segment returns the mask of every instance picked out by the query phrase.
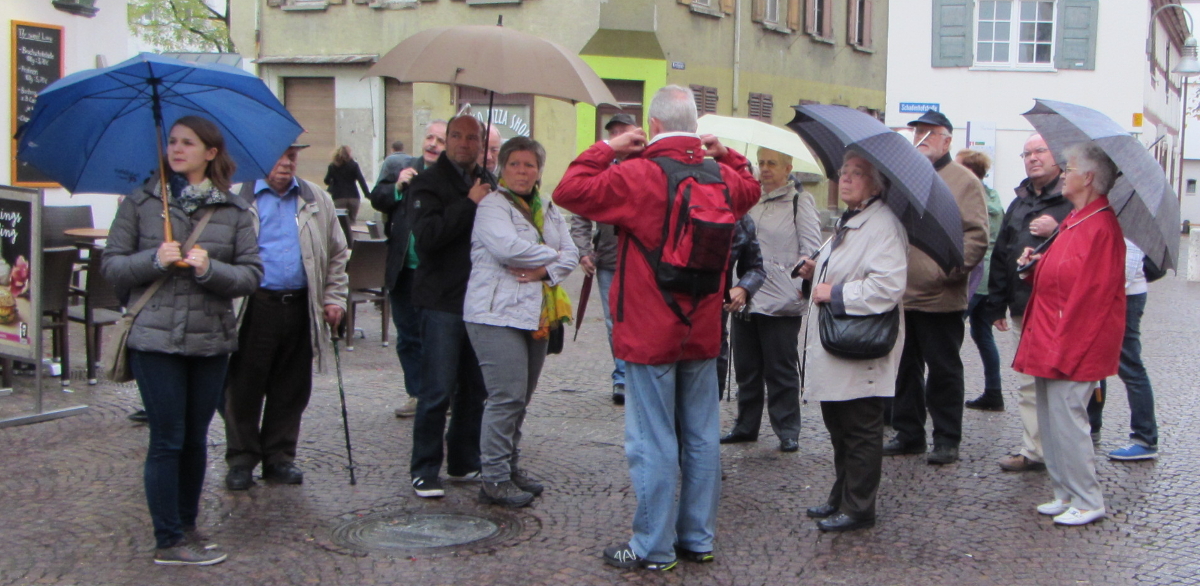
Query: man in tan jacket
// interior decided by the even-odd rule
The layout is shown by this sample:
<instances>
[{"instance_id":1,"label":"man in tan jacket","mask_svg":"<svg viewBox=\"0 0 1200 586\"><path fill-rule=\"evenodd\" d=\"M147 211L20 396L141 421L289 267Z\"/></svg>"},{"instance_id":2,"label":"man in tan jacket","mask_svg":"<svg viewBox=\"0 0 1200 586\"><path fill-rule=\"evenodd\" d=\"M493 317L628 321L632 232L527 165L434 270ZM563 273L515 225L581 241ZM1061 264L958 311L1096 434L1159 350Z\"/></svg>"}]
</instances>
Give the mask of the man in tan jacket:
<instances>
[{"instance_id":1,"label":"man in tan jacket","mask_svg":"<svg viewBox=\"0 0 1200 586\"><path fill-rule=\"evenodd\" d=\"M884 455L925 453L927 447L924 428L927 410L933 422L933 450L926 460L931 464L948 464L957 461L962 429L964 390L963 365L959 354L965 331L963 314L968 304L967 282L970 271L984 258L988 245L988 219L984 186L972 172L952 160L950 153L953 126L944 114L929 111L908 125L914 128L914 144L931 162L954 196L960 209L964 239L964 265L946 273L927 255L913 246L909 246L907 286L904 300L906 336L897 378L892 420L897 435L884 445Z\"/></svg>"}]
</instances>

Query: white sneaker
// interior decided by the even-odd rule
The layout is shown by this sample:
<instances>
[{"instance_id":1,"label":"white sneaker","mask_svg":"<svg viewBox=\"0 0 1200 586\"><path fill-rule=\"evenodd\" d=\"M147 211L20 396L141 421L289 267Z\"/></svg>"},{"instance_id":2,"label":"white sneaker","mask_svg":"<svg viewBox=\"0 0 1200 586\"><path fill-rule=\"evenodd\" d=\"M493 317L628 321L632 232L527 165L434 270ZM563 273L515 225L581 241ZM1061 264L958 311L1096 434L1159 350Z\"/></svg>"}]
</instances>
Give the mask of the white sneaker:
<instances>
[{"instance_id":1,"label":"white sneaker","mask_svg":"<svg viewBox=\"0 0 1200 586\"><path fill-rule=\"evenodd\" d=\"M1092 510L1083 510L1072 507L1065 512L1053 518L1056 524L1076 526L1090 523L1103 518L1106 516L1106 510L1103 508Z\"/></svg>"},{"instance_id":2,"label":"white sneaker","mask_svg":"<svg viewBox=\"0 0 1200 586\"><path fill-rule=\"evenodd\" d=\"M1070 507L1068 503L1063 501L1060 499L1053 500L1053 501L1039 505L1036 508L1038 513L1050 516L1057 516L1066 512Z\"/></svg>"}]
</instances>

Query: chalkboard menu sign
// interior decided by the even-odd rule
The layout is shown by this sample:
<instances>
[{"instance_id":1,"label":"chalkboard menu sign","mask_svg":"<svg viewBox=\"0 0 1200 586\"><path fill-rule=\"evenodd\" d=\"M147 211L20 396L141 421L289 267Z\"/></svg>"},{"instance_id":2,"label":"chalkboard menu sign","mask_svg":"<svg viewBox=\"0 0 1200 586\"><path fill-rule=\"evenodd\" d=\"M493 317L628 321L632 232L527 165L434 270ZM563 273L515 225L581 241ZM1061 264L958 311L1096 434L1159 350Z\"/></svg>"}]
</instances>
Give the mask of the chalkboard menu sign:
<instances>
[{"instance_id":1,"label":"chalkboard menu sign","mask_svg":"<svg viewBox=\"0 0 1200 586\"><path fill-rule=\"evenodd\" d=\"M31 116L38 92L63 76L62 27L51 25L12 21L12 76L13 132ZM12 179L13 185L50 187L57 186L51 179L27 164L16 161L16 142L14 141Z\"/></svg>"}]
</instances>

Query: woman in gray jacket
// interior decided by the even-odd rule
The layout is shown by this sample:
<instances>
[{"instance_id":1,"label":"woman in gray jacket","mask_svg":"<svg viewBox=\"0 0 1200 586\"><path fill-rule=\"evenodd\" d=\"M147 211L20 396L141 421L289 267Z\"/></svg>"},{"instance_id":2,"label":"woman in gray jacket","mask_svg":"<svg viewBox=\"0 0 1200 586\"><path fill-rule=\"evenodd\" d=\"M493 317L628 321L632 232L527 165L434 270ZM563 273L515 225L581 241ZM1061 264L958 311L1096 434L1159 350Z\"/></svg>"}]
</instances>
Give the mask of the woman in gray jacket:
<instances>
[{"instance_id":1,"label":"woman in gray jacket","mask_svg":"<svg viewBox=\"0 0 1200 586\"><path fill-rule=\"evenodd\" d=\"M464 305L463 319L482 371L488 394L484 409L481 433L481 502L519 508L529 503L544 488L518 468L521 427L547 353L550 332L570 319L570 302L560 284L578 265L578 251L570 236L568 225L555 205L540 196L538 188L546 156L544 148L531 138L515 137L506 142L498 154L501 173L500 187L478 203L472 235L471 268Z\"/></svg>"},{"instance_id":2,"label":"woman in gray jacket","mask_svg":"<svg viewBox=\"0 0 1200 586\"><path fill-rule=\"evenodd\" d=\"M138 314L128 336L129 361L148 417L151 438L144 469L145 490L156 538L156 565L210 565L223 561L227 555L214 550L196 530L196 521L207 462L207 432L224 383L229 354L237 348L237 334L232 299L252 294L263 276L249 205L228 191L235 166L227 153L220 129L208 119L190 115L174 122L165 154L172 170L168 177L170 218L174 237L185 242L209 209L213 214L191 251L182 251L180 241L165 241L159 179L153 178L119 204L103 256L102 273L133 304L158 280L164 281Z\"/></svg>"}]
</instances>

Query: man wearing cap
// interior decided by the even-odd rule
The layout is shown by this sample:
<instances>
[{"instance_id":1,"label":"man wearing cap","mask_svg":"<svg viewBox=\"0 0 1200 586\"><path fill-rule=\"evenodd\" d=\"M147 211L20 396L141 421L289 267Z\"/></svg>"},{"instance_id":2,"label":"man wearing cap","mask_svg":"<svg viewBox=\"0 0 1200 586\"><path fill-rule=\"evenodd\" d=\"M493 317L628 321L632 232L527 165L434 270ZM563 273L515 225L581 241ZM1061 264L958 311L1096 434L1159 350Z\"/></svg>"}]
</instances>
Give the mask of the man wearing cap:
<instances>
[{"instance_id":1,"label":"man wearing cap","mask_svg":"<svg viewBox=\"0 0 1200 586\"><path fill-rule=\"evenodd\" d=\"M264 480L286 484L300 484L304 475L294 464L302 415L311 395L314 358L319 371L324 369L331 344L330 329L336 329L346 310L348 279L344 269L350 253L330 195L315 184L295 177L297 154L308 145L294 144L281 156L266 179L243 183L237 193L251 205L264 271L258 292L244 299L240 315L239 348L230 361L224 411L227 441L226 460L229 468L225 481L228 490L247 490L253 483L253 467L262 462Z\"/></svg>"},{"instance_id":2,"label":"man wearing cap","mask_svg":"<svg viewBox=\"0 0 1200 586\"><path fill-rule=\"evenodd\" d=\"M609 305L609 291L614 278L617 261L617 237L613 226L594 222L576 213L571 219L570 228L573 241L579 250L580 264L587 275L595 275L599 282L601 305L603 309L611 352L612 348L612 322ZM612 401L618 405L623 405L625 397L625 361L614 357L614 368L611 375L612 381ZM610 140L615 137L637 128L636 120L629 114L617 113L605 124L604 128Z\"/></svg>"},{"instance_id":3,"label":"man wearing cap","mask_svg":"<svg viewBox=\"0 0 1200 586\"><path fill-rule=\"evenodd\" d=\"M928 111L908 125L914 129L914 146L928 158L955 198L962 218L964 265L946 272L929 256L913 246L909 246L907 286L904 298L905 340L897 376L892 423L898 434L883 447L885 455L926 453L927 446L924 428L927 410L933 422L933 451L926 457L929 464L948 464L957 461L962 432L962 421L965 387L960 351L965 331L963 316L968 304L967 284L970 271L983 259L988 247L988 219L985 188L973 172L952 160L950 153L953 126L946 116L936 111Z\"/></svg>"},{"instance_id":4,"label":"man wearing cap","mask_svg":"<svg viewBox=\"0 0 1200 586\"><path fill-rule=\"evenodd\" d=\"M417 156L389 182L385 176L368 197L373 208L385 215L385 234L388 240L388 251L385 266L385 284L388 289L392 320L397 330L396 350L404 375L404 384L408 399L394 410L395 417L411 417L416 414L421 377L422 348L420 334L420 311L412 302L412 285L419 262L412 232L412 223L414 212L406 195L408 187L415 176L434 165L445 148L446 121L436 119L426 126L421 158Z\"/></svg>"}]
</instances>

